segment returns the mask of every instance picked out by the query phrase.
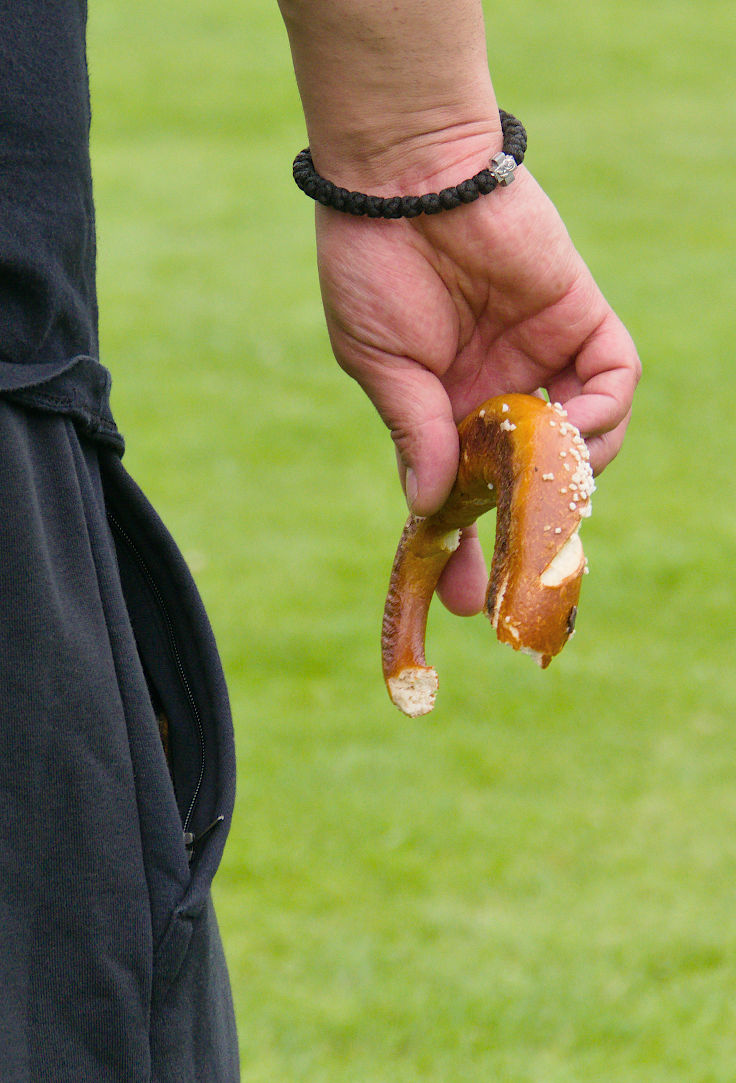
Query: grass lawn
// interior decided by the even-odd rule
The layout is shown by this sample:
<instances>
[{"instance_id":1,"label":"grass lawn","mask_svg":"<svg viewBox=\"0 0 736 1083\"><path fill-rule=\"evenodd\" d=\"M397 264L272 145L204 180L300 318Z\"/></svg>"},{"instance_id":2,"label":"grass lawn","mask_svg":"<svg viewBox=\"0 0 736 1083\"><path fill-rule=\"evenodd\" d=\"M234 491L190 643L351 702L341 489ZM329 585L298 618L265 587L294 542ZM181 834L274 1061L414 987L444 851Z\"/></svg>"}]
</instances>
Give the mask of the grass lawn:
<instances>
[{"instance_id":1,"label":"grass lawn","mask_svg":"<svg viewBox=\"0 0 736 1083\"><path fill-rule=\"evenodd\" d=\"M427 652L443 677L439 704L430 719L404 720L389 703L379 674L378 639L385 585L404 513L389 441L368 403L331 360L315 279L311 207L290 181L290 162L305 136L284 33L273 1L92 0L90 32L103 360L114 372L114 409L128 440L127 465L161 512L188 558L210 610L230 684L241 763L234 830L214 888L232 975L246 1083L629 1083L731 1083L736 1077L736 762L733 719L736 700L734 562L736 551L734 296L736 111L732 84L733 0L600 0L594 3L488 5L490 53L499 100L528 124L530 167L558 204L579 247L637 341L646 369L625 451L600 480L584 538L590 565L575 640L547 672L498 645L487 622L431 613Z\"/></svg>"}]
</instances>

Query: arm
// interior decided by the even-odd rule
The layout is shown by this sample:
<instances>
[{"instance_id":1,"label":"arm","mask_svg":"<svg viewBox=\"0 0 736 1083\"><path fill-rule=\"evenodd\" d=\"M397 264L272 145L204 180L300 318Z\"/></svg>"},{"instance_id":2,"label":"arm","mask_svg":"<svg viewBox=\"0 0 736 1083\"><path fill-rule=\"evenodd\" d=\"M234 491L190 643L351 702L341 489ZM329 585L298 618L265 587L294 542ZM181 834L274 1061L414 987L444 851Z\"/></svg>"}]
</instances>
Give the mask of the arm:
<instances>
[{"instance_id":1,"label":"arm","mask_svg":"<svg viewBox=\"0 0 736 1083\"><path fill-rule=\"evenodd\" d=\"M570 419L587 437L593 466L599 473L621 447L640 366L630 337L601 294L552 205L523 166L514 184L452 211L401 221L366 220L317 206L317 241L321 284L329 332L337 360L364 388L393 434L407 499L416 514L430 514L444 503L459 465L456 423L485 398L506 391L532 392L541 386L566 406ZM451 12L438 0L282 0L315 166L325 176L343 186L376 194L420 194L459 182L482 169L501 144L498 110L488 70L480 0L455 0ZM486 576L477 541L470 530L444 573L439 590L446 604L459 613L481 608Z\"/></svg>"},{"instance_id":2,"label":"arm","mask_svg":"<svg viewBox=\"0 0 736 1083\"><path fill-rule=\"evenodd\" d=\"M308 129L309 141L317 168L330 177L337 175L343 187L369 186L374 193L381 187L393 194L402 183L408 189L434 175L442 163L464 165L462 158L476 150L482 163L491 142L500 146L500 122L488 69L481 6L476 0L459 0L450 9L434 0L375 0L281 0Z\"/></svg>"}]
</instances>

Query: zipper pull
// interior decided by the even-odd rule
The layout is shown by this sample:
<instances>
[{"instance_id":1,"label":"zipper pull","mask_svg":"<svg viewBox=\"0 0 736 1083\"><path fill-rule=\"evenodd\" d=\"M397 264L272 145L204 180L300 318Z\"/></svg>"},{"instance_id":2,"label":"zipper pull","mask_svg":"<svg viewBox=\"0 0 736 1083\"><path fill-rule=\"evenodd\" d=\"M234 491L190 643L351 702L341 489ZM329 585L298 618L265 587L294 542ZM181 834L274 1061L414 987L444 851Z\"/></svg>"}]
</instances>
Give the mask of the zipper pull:
<instances>
[{"instance_id":1,"label":"zipper pull","mask_svg":"<svg viewBox=\"0 0 736 1083\"><path fill-rule=\"evenodd\" d=\"M224 821L225 817L222 813L216 817L213 821L196 836L191 831L185 831L183 836L185 848L189 856L190 864L194 855L194 849Z\"/></svg>"}]
</instances>

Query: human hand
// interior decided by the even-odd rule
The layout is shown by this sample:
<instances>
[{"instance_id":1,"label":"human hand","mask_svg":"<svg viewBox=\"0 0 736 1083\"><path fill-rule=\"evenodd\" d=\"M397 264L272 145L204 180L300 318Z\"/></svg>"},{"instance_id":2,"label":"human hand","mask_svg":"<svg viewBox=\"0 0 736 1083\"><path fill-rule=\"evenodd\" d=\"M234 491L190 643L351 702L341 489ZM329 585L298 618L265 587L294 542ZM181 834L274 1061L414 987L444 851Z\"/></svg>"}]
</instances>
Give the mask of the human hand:
<instances>
[{"instance_id":1,"label":"human hand","mask_svg":"<svg viewBox=\"0 0 736 1083\"><path fill-rule=\"evenodd\" d=\"M518 170L514 184L450 212L399 221L368 220L317 207L317 235L320 278L330 339L339 364L364 387L390 431L396 445L400 474L411 509L424 516L441 507L453 483L458 466L457 422L487 397L506 392L532 392L542 388L565 405L570 419L586 437L594 470L599 473L617 453L624 437L640 367L633 341L600 292L550 201L524 167ZM487 574L475 531L468 531L445 571L438 593L453 612L472 613L482 609ZM439 188L449 182L446 172L430 179Z\"/></svg>"}]
</instances>

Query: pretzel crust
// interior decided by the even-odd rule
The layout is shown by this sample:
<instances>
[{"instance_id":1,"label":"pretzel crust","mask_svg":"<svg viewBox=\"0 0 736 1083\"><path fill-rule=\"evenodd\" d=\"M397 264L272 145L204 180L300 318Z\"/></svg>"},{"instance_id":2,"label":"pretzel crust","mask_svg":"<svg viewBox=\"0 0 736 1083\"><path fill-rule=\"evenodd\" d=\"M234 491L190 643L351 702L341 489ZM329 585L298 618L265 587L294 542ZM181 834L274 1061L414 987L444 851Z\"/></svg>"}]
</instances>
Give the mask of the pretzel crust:
<instances>
[{"instance_id":1,"label":"pretzel crust","mask_svg":"<svg viewBox=\"0 0 736 1083\"><path fill-rule=\"evenodd\" d=\"M443 508L428 518L409 516L394 559L384 613L381 639L383 674L393 703L411 718L430 712L434 705L438 684L437 673L424 659L424 643L429 606L440 575L465 530L483 513L497 506L496 538L485 608L500 641L531 655L544 669L572 635L581 581L587 566L578 532L582 518L591 514L590 499L594 486L586 445L561 406L530 395L509 394L488 400L459 424L460 460L456 482Z\"/></svg>"}]
</instances>

